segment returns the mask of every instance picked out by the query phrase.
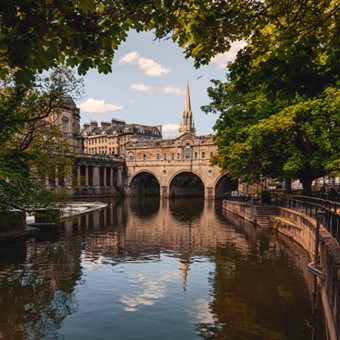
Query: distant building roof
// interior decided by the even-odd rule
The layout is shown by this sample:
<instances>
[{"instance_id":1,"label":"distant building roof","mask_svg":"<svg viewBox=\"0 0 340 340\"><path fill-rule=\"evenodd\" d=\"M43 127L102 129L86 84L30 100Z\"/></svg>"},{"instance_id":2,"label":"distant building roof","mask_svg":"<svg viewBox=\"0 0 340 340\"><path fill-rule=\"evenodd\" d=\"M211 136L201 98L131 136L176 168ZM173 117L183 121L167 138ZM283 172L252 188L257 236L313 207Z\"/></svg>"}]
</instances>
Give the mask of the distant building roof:
<instances>
[{"instance_id":1,"label":"distant building roof","mask_svg":"<svg viewBox=\"0 0 340 340\"><path fill-rule=\"evenodd\" d=\"M70 108L75 108L76 106L75 102L74 101L71 96L67 95L66 97L65 95L62 101L62 105L67 107Z\"/></svg>"}]
</instances>

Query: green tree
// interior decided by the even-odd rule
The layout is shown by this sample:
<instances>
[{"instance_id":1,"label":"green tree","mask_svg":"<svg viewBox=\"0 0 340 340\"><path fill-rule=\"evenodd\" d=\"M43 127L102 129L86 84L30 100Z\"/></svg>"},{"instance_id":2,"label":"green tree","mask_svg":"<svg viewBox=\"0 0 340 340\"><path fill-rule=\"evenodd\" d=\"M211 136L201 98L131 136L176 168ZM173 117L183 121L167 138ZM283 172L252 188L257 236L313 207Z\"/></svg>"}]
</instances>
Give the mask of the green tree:
<instances>
[{"instance_id":1,"label":"green tree","mask_svg":"<svg viewBox=\"0 0 340 340\"><path fill-rule=\"evenodd\" d=\"M208 90L212 103L202 108L206 112L220 113L215 127L218 152L212 161L229 172L231 176L241 178L248 182L257 181L262 176L284 179L297 178L302 182L304 194L311 195L311 181L330 172L339 170L340 147L339 138L340 105L339 100L339 16L333 1L305 1L306 8L305 15L293 26L291 16L296 14L296 4L292 2L286 3L287 10L280 12L285 1L278 1L270 10L267 19L264 24L258 26L250 40L248 46L241 51L234 62L230 64L226 83L214 82L215 87ZM315 25L310 21L311 13L308 9L314 7L320 24Z\"/></svg>"},{"instance_id":2,"label":"green tree","mask_svg":"<svg viewBox=\"0 0 340 340\"><path fill-rule=\"evenodd\" d=\"M244 39L250 43L230 67L229 84L209 91L214 102L205 108L206 112L222 112L216 126L219 154L215 162L226 168L237 167L237 163L232 163L223 153L231 142L238 147L249 148L244 138L256 123L306 100L322 100L330 97L332 87L336 89L339 72L339 0L241 0L237 1L225 0L144 0L140 1L124 0L104 0L99 2L95 0L61 0L57 2L49 0L4 0L0 6L0 76L3 80L13 70L16 84L28 84L42 71L61 64L73 67L77 66L79 74L84 74L88 69L97 67L100 72L106 73L111 71L111 63L118 46L125 40L130 29L141 31L154 30L156 38L170 38L184 49L185 57L194 57L196 66L208 63L211 58L218 53L227 51L233 41ZM269 172L283 177L291 174L293 167L285 165L284 153L276 152L280 160L272 163L268 154L262 163L256 157L252 172L244 171L239 174L248 178ZM16 123L15 110L10 105L3 107L5 120L2 124L4 131L13 132L14 127L10 123L13 118ZM16 96L23 95L24 88L16 87ZM257 152L265 154L265 143L262 148L258 147ZM336 161L325 164L330 171ZM338 128L336 116L334 129ZM324 92L328 87L330 92ZM15 100L10 104L15 106Z\"/></svg>"},{"instance_id":3,"label":"green tree","mask_svg":"<svg viewBox=\"0 0 340 340\"><path fill-rule=\"evenodd\" d=\"M46 206L60 197L51 193L45 186L45 179L49 176L55 176L57 167L60 176L69 174L72 164L67 143L63 138L60 128L51 121L51 114L60 110L62 102L66 95L77 92L81 87L81 80L76 79L71 71L64 68L57 68L49 75L38 79L28 87L18 86L10 77L3 81L0 87L0 120L6 124L2 124L0 132L0 210L16 208L23 209Z\"/></svg>"},{"instance_id":4,"label":"green tree","mask_svg":"<svg viewBox=\"0 0 340 340\"><path fill-rule=\"evenodd\" d=\"M232 41L250 38L256 29L266 26L268 22L276 22L278 30L283 31L289 44L293 42L289 31L298 30L299 35L307 35L316 28L321 26L340 8L337 0L298 0L293 2L285 0L240 0L236 1L196 0L142 0L138 1L126 0L61 0L57 1L45 0L3 0L0 6L0 73L3 78L8 69L14 69L18 81L25 82L33 78L36 73L63 63L71 67L77 66L80 74L84 74L88 69L97 67L100 72L106 73L111 71L111 63L115 52L125 39L130 28L139 31L154 30L156 38L169 38L183 47L186 57L194 57L196 66L208 63L211 58L218 53L227 51Z\"/></svg>"}]
</instances>

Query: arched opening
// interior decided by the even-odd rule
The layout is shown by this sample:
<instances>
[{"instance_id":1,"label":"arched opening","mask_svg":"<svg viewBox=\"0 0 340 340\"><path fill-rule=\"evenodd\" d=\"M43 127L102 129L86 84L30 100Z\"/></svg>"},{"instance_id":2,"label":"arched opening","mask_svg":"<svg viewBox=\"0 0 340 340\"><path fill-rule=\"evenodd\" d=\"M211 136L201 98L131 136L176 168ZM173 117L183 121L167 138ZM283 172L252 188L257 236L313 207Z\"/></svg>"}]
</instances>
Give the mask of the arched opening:
<instances>
[{"instance_id":1,"label":"arched opening","mask_svg":"<svg viewBox=\"0 0 340 340\"><path fill-rule=\"evenodd\" d=\"M170 184L170 197L204 197L204 185L202 181L198 176L193 173L189 172L182 172L174 177Z\"/></svg>"},{"instance_id":2,"label":"arched opening","mask_svg":"<svg viewBox=\"0 0 340 340\"><path fill-rule=\"evenodd\" d=\"M232 180L229 176L225 174L219 179L215 187L215 198L218 199L224 198L229 195L230 195L231 192L238 189L238 180Z\"/></svg>"},{"instance_id":3,"label":"arched opening","mask_svg":"<svg viewBox=\"0 0 340 340\"><path fill-rule=\"evenodd\" d=\"M160 196L160 186L155 176L147 172L143 172L138 174L132 179L130 186L130 195L133 196Z\"/></svg>"}]
</instances>

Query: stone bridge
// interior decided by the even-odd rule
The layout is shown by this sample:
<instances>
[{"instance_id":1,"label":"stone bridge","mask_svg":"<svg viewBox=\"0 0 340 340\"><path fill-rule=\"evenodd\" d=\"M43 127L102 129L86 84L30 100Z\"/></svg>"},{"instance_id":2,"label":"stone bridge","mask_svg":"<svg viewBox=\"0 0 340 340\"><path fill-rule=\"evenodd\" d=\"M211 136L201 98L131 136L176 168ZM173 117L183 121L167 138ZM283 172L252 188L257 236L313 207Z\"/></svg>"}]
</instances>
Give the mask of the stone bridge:
<instances>
[{"instance_id":1,"label":"stone bridge","mask_svg":"<svg viewBox=\"0 0 340 340\"><path fill-rule=\"evenodd\" d=\"M214 143L212 135L197 136L191 109L189 85L187 85L184 109L181 124L179 130L180 135L176 138L172 139L152 140L131 140L125 144L125 155L127 170L127 176L125 180L125 196L150 195L164 197L202 197L209 199L222 198L225 193L237 189L237 181L233 181L218 167L210 165L209 159L213 156L217 149Z\"/></svg>"},{"instance_id":2,"label":"stone bridge","mask_svg":"<svg viewBox=\"0 0 340 340\"><path fill-rule=\"evenodd\" d=\"M222 198L226 192L237 189L237 181L233 181L216 166L211 166L208 159L181 159L177 160L173 159L164 159L160 160L148 160L127 161L127 177L125 181L125 196L149 196L172 197L203 197L206 199L211 199Z\"/></svg>"}]
</instances>

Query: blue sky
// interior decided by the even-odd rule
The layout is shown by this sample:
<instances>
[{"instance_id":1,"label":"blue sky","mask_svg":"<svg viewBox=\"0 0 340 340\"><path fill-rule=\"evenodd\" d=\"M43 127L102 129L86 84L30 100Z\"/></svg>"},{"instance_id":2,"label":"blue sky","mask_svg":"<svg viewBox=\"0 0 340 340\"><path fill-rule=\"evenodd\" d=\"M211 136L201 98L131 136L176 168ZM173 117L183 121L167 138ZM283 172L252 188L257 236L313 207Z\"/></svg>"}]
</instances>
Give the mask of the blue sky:
<instances>
[{"instance_id":1,"label":"blue sky","mask_svg":"<svg viewBox=\"0 0 340 340\"><path fill-rule=\"evenodd\" d=\"M210 79L217 79L225 80L226 66L227 60L233 59L241 43L237 44L229 53L217 56L209 65L203 66L198 69L194 68L192 59L185 59L182 49L170 40L164 41L154 41L152 32L142 33L130 32L126 42L119 47L112 65L113 73L105 75L100 74L95 70L91 70L84 78L85 86L84 97L77 101L81 115L81 125L91 120L102 121L109 121L113 118L121 119L129 123L137 123L147 125L163 125L163 135L173 136L178 135L178 129L181 119L184 106L186 82L189 81L192 108L196 130L198 135L213 133L213 126L217 118L217 115L207 115L201 111L200 106L210 103L207 94L207 89L211 84Z\"/></svg>"}]
</instances>

